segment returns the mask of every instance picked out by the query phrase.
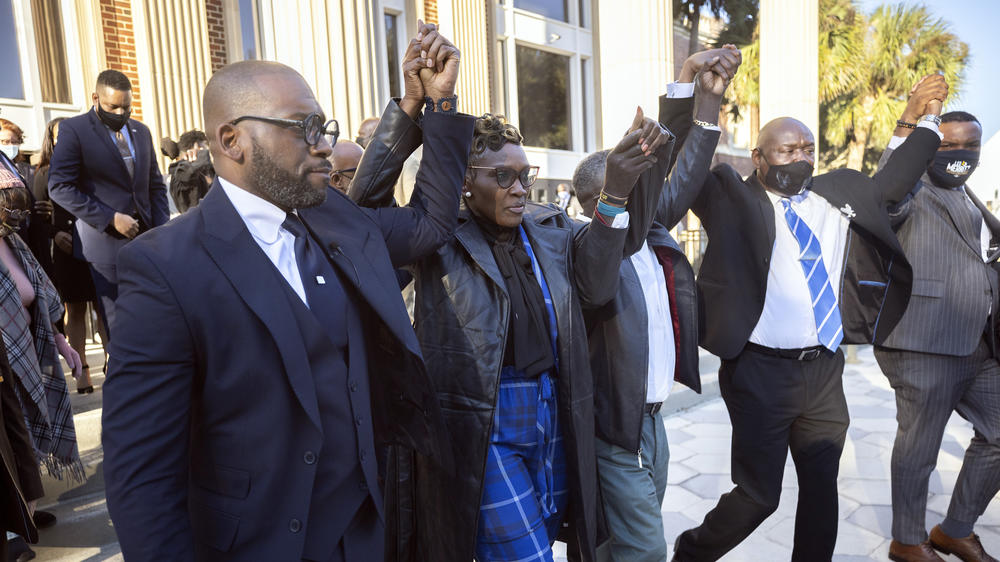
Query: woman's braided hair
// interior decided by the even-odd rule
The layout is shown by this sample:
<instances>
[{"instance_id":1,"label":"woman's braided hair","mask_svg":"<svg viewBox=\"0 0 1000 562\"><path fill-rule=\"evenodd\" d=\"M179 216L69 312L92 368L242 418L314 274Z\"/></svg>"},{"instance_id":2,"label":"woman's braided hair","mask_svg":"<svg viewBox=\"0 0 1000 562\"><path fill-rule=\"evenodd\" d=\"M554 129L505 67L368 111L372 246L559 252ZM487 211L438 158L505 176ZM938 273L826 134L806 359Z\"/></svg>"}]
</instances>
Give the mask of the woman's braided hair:
<instances>
[{"instance_id":1,"label":"woman's braided hair","mask_svg":"<svg viewBox=\"0 0 1000 562\"><path fill-rule=\"evenodd\" d=\"M517 128L508 122L504 116L487 113L476 119L471 148L471 157L479 157L488 149L495 152L501 150L506 143L521 145L523 141L523 137Z\"/></svg>"}]
</instances>

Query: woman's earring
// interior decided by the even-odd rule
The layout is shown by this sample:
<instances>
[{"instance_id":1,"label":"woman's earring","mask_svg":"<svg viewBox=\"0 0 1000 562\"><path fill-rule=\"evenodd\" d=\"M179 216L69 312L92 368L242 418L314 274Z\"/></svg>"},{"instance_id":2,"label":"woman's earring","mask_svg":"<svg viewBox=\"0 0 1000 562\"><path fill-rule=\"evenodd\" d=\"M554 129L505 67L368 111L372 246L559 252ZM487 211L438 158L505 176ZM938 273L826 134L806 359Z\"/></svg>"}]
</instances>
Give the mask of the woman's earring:
<instances>
[{"instance_id":1,"label":"woman's earring","mask_svg":"<svg viewBox=\"0 0 1000 562\"><path fill-rule=\"evenodd\" d=\"M466 196L464 197L471 198L472 196L472 192L470 191L465 191L464 195Z\"/></svg>"}]
</instances>

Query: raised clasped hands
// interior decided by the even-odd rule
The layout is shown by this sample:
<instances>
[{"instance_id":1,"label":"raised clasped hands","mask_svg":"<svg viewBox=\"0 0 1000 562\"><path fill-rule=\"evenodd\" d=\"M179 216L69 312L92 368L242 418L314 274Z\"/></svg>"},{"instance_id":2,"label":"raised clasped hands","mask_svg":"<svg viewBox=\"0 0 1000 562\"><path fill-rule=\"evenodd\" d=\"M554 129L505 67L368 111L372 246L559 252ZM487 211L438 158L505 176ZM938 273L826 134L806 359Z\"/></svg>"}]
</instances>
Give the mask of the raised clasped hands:
<instances>
[{"instance_id":1,"label":"raised clasped hands","mask_svg":"<svg viewBox=\"0 0 1000 562\"><path fill-rule=\"evenodd\" d=\"M696 62L692 65L696 69L695 85L698 95L709 95L721 98L734 77L742 61L742 52L733 45L728 44L723 47L695 54Z\"/></svg>"},{"instance_id":2,"label":"raised clasped hands","mask_svg":"<svg viewBox=\"0 0 1000 562\"><path fill-rule=\"evenodd\" d=\"M404 96L400 103L401 108L412 116L416 115L422 106L426 97L435 101L453 96L459 73L461 53L446 37L440 33L435 25L418 20L418 34L409 42L402 65L404 84Z\"/></svg>"},{"instance_id":3,"label":"raised clasped hands","mask_svg":"<svg viewBox=\"0 0 1000 562\"><path fill-rule=\"evenodd\" d=\"M949 91L949 87L944 76L940 74L934 73L922 77L912 88L901 120L910 123L915 123L923 114L940 115L943 104L947 97Z\"/></svg>"},{"instance_id":4,"label":"raised clasped hands","mask_svg":"<svg viewBox=\"0 0 1000 562\"><path fill-rule=\"evenodd\" d=\"M671 134L653 119L645 117L641 108L637 107L636 115L625 136L608 155L605 173L604 191L617 197L626 198L630 195L640 174L654 165L657 161L656 152L663 144L671 139Z\"/></svg>"}]
</instances>

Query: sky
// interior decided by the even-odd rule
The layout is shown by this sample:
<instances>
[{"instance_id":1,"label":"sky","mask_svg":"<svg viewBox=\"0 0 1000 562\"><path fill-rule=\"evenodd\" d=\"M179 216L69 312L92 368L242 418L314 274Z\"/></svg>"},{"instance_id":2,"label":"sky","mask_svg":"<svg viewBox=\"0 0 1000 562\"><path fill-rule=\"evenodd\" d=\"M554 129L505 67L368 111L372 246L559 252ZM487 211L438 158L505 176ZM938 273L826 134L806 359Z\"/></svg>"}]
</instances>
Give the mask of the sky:
<instances>
[{"instance_id":1,"label":"sky","mask_svg":"<svg viewBox=\"0 0 1000 562\"><path fill-rule=\"evenodd\" d=\"M860 0L864 9L868 14L883 3L914 5L924 4L936 16L948 22L953 32L970 47L970 61L966 68L964 85L959 99L951 100L946 104L945 110L962 110L974 114L983 125L984 143L1000 130L1000 59L995 52L991 56L990 45L997 46L997 24L1000 19L1000 0Z\"/></svg>"}]
</instances>

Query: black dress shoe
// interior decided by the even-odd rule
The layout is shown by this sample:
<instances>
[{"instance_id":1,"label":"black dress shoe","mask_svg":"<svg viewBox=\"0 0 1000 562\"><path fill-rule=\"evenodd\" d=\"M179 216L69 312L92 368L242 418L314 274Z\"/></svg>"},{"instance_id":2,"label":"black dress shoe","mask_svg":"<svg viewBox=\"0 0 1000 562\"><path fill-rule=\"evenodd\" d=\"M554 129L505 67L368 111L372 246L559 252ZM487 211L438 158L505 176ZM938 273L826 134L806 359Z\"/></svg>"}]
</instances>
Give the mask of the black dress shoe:
<instances>
[{"instance_id":1,"label":"black dress shoe","mask_svg":"<svg viewBox=\"0 0 1000 562\"><path fill-rule=\"evenodd\" d=\"M89 385L85 387L78 387L77 390L78 394L90 394L94 392L94 387L93 385Z\"/></svg>"},{"instance_id":2,"label":"black dress shoe","mask_svg":"<svg viewBox=\"0 0 1000 562\"><path fill-rule=\"evenodd\" d=\"M36 556L35 552L31 549L23 538L19 536L10 540L7 545L8 557L7 562L26 562L35 558Z\"/></svg>"},{"instance_id":3,"label":"black dress shoe","mask_svg":"<svg viewBox=\"0 0 1000 562\"><path fill-rule=\"evenodd\" d=\"M40 510L36 510L34 513L33 518L36 528L41 529L47 528L53 526L57 520L56 516L50 512Z\"/></svg>"}]
</instances>

